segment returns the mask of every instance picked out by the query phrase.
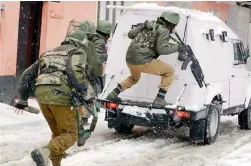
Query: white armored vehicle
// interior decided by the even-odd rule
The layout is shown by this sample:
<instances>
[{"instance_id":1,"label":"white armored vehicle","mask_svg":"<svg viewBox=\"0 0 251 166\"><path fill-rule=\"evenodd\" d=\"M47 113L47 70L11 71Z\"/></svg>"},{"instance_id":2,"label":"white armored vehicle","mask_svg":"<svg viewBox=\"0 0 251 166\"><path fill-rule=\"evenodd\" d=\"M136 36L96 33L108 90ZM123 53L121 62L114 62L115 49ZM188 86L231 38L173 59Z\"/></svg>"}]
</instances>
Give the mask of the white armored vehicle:
<instances>
[{"instance_id":1,"label":"white armored vehicle","mask_svg":"<svg viewBox=\"0 0 251 166\"><path fill-rule=\"evenodd\" d=\"M173 7L162 7L150 4L137 4L129 7L123 6L108 6L108 8L124 10L116 26L113 37L105 72L106 76L106 84L103 92L99 97L99 101L101 101L106 108L106 118L109 128L114 128L119 132L130 132L134 125L150 127L162 129L167 129L171 126L179 126L186 125L190 127L190 141L208 144L214 143L217 138L221 115L238 114L240 129L251 129L251 72L246 69L247 56L244 54L243 45L236 34L222 21L210 13ZM126 51L131 41L126 35L133 26L146 20L155 20L160 16L163 11L173 11L180 14L181 18L176 30L183 42L191 48L188 52L186 61L180 61L178 53L174 53L170 55L161 55L159 59L171 65L175 68L175 78L171 87L168 91L165 100L171 105L167 105L165 110L151 108L150 104L152 103L158 91L158 86L161 78L158 76L142 73L141 79L136 85L120 94L123 102L117 103L106 100L106 96L118 85L116 84L127 77L130 73L125 61ZM180 41L173 33L172 38Z\"/></svg>"}]
</instances>

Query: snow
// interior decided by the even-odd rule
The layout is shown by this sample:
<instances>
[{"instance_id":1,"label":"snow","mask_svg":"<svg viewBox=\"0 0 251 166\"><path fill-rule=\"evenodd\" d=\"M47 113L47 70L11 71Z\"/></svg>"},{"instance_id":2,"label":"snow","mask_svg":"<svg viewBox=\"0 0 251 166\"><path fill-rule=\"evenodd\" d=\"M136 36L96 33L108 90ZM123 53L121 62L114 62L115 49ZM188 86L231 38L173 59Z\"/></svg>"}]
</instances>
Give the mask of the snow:
<instances>
[{"instance_id":1,"label":"snow","mask_svg":"<svg viewBox=\"0 0 251 166\"><path fill-rule=\"evenodd\" d=\"M189 16L196 19L201 20L207 21L222 22L219 18L215 16L211 13L201 12L203 11L192 9L185 9L177 7L172 6L166 7L156 5L158 4L152 3L139 3L132 5L132 8L137 9L144 9L153 10L170 11L176 12L178 13L187 16Z\"/></svg>"},{"instance_id":2,"label":"snow","mask_svg":"<svg viewBox=\"0 0 251 166\"><path fill-rule=\"evenodd\" d=\"M104 109L99 114L99 120L95 131L87 141L86 145L82 147L72 146L67 152L70 156L62 160L62 166L143 166L147 165L152 166L167 166L165 165L180 166L190 165L197 166L251 166L251 132L247 130L240 130L237 126L238 116L222 116L221 121L219 136L216 143L206 146L191 144L187 139L188 130L186 127L179 129L172 129L168 131L158 131L148 130L142 127L134 127L133 134L143 133L141 137L130 139L124 139L125 135L118 134L113 130L107 128L107 123L104 119ZM50 138L51 134L48 126L41 113L37 114L32 114L25 112L21 115L15 115L12 107L0 103L1 112L0 121L0 166L35 166L30 156L30 152L34 149L46 145Z\"/></svg>"}]
</instances>

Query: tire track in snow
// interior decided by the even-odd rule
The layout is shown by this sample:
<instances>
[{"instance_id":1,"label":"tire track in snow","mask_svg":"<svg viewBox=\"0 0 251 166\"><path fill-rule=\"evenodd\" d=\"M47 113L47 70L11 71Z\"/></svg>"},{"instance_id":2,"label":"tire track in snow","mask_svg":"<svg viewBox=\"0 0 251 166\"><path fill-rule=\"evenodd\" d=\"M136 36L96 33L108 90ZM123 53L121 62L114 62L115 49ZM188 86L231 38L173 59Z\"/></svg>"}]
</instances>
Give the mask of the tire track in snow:
<instances>
[{"instance_id":1,"label":"tire track in snow","mask_svg":"<svg viewBox=\"0 0 251 166\"><path fill-rule=\"evenodd\" d=\"M144 165L155 166L169 165L176 166L189 165L198 166L196 165L215 166L220 164L216 161L211 160L218 160L233 151L246 144L251 137L250 131L245 131L239 130L233 122L225 122L221 124L220 135L216 143L212 145L206 146L195 145L187 141L187 131L182 129L157 132L156 134L152 129L144 133L136 132L136 134L127 136L115 133L101 127L96 129L103 132L98 134L93 134L84 147L79 147L75 146L70 149L68 153L71 155L63 161L63 165L71 166L74 165L79 166L83 165L94 166L100 165L119 166L146 166ZM5 162L2 166L19 166L23 165L30 166L34 166L28 151L27 154L15 161L11 160L7 163ZM104 137L101 140L100 137Z\"/></svg>"},{"instance_id":2,"label":"tire track in snow","mask_svg":"<svg viewBox=\"0 0 251 166\"><path fill-rule=\"evenodd\" d=\"M211 145L204 146L200 145L196 145L187 141L185 138L186 133L180 134L179 132L164 139L168 134L163 133L162 137L159 133L156 135L149 133L137 139L131 140L125 140L93 149L85 152L79 153L63 161L63 165L75 165L82 166L80 165L97 166L101 165L118 166L143 166L147 165L152 166L164 166L168 165L177 166L187 165L200 166L213 166L220 165L220 159L230 153L250 142L251 135L250 131L245 131L238 129L237 125L232 122L228 121L220 124L220 134L216 143Z\"/></svg>"}]
</instances>

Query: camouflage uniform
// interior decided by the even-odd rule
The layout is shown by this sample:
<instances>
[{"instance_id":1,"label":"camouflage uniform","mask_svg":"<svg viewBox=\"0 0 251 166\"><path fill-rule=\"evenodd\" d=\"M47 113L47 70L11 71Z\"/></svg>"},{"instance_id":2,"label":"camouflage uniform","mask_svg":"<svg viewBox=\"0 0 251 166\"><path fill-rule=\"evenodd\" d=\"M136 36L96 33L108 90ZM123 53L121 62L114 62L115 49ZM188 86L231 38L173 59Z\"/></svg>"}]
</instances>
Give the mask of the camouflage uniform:
<instances>
[{"instance_id":1,"label":"camouflage uniform","mask_svg":"<svg viewBox=\"0 0 251 166\"><path fill-rule=\"evenodd\" d=\"M94 41L96 51L100 59L100 62L105 63L106 63L108 57L107 52L106 46L107 42L107 38L104 36L98 33L95 33L93 39L93 43Z\"/></svg>"},{"instance_id":2,"label":"camouflage uniform","mask_svg":"<svg viewBox=\"0 0 251 166\"><path fill-rule=\"evenodd\" d=\"M94 33L93 42L94 42L96 51L99 59L102 64L106 64L107 58L108 58L106 46L108 38L109 38L111 33L112 25L109 21L103 20L104 21L99 21L97 25L97 29L95 35ZM97 77L97 79L96 80L98 85L101 85L98 87L100 87L97 93L101 93L103 91L104 85L104 78L102 77Z\"/></svg>"},{"instance_id":3,"label":"camouflage uniform","mask_svg":"<svg viewBox=\"0 0 251 166\"><path fill-rule=\"evenodd\" d=\"M72 69L72 74L76 79L81 88L78 89L79 94L83 97L84 100L91 103L94 98L94 91L90 83L87 72L87 54L84 49L88 43L85 39L85 34L78 30L72 32L68 38L58 47L43 53L39 60L26 70L21 77L23 83L34 80L36 77L36 88L35 95L44 116L52 132L52 137L49 143L46 147L32 151L31 156L38 166L43 166L48 164L48 156L51 159L53 166L60 166L62 158L65 157L65 151L70 147L75 144L78 138L78 133L76 117L76 112L72 110L72 101L66 96L60 94L56 95L52 90L54 88L58 89L64 92L71 92L73 87L69 83L68 77L66 74L66 68ZM25 88L26 85L32 85L27 83L21 86L19 91L22 99L27 100L29 96L28 91L29 87ZM82 88L82 87L87 86L87 93Z\"/></svg>"},{"instance_id":4,"label":"camouflage uniform","mask_svg":"<svg viewBox=\"0 0 251 166\"><path fill-rule=\"evenodd\" d=\"M119 93L129 88L130 88L138 82L141 76L141 73L145 73L158 75L162 78L161 82L159 86L159 91L153 103L154 107L163 107L168 103L164 100L166 92L171 85L173 81L174 75L174 68L170 65L163 62L157 59L161 55L166 55L171 54L177 51L181 51L183 47L170 43L169 44L170 36L170 29L172 30L179 21L179 15L175 13L167 12L163 12L160 18L156 21L146 21L140 24L128 32L128 36L132 41L128 49L126 56L126 61L131 73L129 77L123 81L108 95L107 100L120 101L122 100L118 96ZM166 28L170 26L174 26L171 28Z\"/></svg>"}]
</instances>

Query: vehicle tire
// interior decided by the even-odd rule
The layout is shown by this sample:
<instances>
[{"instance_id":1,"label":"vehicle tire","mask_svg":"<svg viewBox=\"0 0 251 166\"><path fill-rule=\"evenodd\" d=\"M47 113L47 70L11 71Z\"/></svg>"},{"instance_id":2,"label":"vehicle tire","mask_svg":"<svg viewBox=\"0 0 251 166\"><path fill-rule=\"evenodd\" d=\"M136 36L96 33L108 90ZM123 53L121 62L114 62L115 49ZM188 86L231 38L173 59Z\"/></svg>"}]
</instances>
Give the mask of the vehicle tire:
<instances>
[{"instance_id":1,"label":"vehicle tire","mask_svg":"<svg viewBox=\"0 0 251 166\"><path fill-rule=\"evenodd\" d=\"M207 145L213 144L216 140L218 136L219 127L220 123L221 105L218 101L213 101L210 106L208 110L208 113L205 122L205 127L204 140L204 144Z\"/></svg>"},{"instance_id":2,"label":"vehicle tire","mask_svg":"<svg viewBox=\"0 0 251 166\"><path fill-rule=\"evenodd\" d=\"M239 113L238 118L238 123L240 127L240 129L245 130L251 130L251 107L249 106L248 108Z\"/></svg>"},{"instance_id":3,"label":"vehicle tire","mask_svg":"<svg viewBox=\"0 0 251 166\"><path fill-rule=\"evenodd\" d=\"M115 129L115 130L120 133L127 133L127 134L132 132L132 130L134 127L134 125L130 124L126 124L122 123L117 126L113 128Z\"/></svg>"}]
</instances>

